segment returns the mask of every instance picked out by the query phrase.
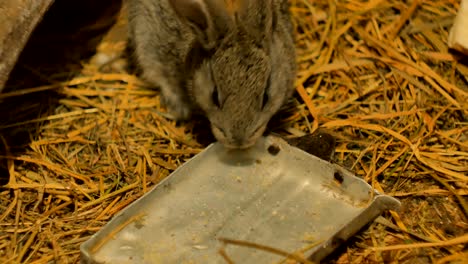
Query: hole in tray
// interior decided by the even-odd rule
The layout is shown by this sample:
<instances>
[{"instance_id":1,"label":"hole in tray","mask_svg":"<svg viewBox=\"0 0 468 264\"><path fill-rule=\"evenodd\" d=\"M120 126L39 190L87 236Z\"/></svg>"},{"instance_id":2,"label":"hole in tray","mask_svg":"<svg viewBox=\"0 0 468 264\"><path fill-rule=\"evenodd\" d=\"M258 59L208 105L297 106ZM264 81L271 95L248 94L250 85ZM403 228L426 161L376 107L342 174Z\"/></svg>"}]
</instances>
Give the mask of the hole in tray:
<instances>
[{"instance_id":1,"label":"hole in tray","mask_svg":"<svg viewBox=\"0 0 468 264\"><path fill-rule=\"evenodd\" d=\"M269 146L267 150L268 150L268 152L272 155L277 155L280 151L280 147L278 145L274 144L273 144Z\"/></svg>"},{"instance_id":2,"label":"hole in tray","mask_svg":"<svg viewBox=\"0 0 468 264\"><path fill-rule=\"evenodd\" d=\"M340 184L342 184L344 180L344 179L342 175L339 171L335 171L334 174L334 179Z\"/></svg>"}]
</instances>

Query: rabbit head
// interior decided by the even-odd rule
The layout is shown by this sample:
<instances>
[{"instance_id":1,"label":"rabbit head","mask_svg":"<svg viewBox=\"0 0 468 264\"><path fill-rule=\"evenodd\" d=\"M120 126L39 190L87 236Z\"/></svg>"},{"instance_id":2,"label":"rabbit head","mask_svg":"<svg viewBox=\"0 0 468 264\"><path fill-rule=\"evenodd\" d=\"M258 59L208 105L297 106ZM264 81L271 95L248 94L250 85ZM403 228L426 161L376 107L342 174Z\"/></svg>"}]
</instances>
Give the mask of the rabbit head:
<instances>
[{"instance_id":1,"label":"rabbit head","mask_svg":"<svg viewBox=\"0 0 468 264\"><path fill-rule=\"evenodd\" d=\"M264 132L269 121L294 91L295 63L295 55L289 16L279 12L280 7L274 5L274 0L258 0L254 1L244 0L169 0L178 16L190 26L194 33L196 42L187 58L191 74L191 80L188 86L194 102L205 114L210 122L213 134L227 148L246 148L252 146Z\"/></svg>"}]
</instances>

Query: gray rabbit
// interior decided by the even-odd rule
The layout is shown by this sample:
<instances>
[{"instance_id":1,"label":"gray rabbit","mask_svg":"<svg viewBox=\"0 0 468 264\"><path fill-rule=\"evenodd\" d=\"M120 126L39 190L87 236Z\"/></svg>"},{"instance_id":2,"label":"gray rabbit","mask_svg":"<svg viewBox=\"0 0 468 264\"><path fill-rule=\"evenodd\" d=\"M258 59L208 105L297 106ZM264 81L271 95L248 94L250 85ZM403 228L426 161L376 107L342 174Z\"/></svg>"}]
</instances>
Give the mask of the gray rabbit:
<instances>
[{"instance_id":1,"label":"gray rabbit","mask_svg":"<svg viewBox=\"0 0 468 264\"><path fill-rule=\"evenodd\" d=\"M142 71L142 78L152 85L160 87L162 94L162 102L175 120L186 120L198 109L209 119L214 137L227 148L246 148L252 146L264 132L268 122L293 93L296 68L293 29L289 12L288 0L128 0L129 22L129 39L132 46L134 59Z\"/></svg>"}]
</instances>

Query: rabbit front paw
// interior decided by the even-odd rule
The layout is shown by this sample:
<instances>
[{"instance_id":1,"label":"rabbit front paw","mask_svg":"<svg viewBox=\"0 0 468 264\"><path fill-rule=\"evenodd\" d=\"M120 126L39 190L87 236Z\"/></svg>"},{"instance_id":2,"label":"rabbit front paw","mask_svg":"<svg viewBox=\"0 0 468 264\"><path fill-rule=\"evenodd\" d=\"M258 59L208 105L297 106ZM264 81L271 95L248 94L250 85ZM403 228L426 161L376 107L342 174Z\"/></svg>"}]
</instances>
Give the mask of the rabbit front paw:
<instances>
[{"instance_id":1,"label":"rabbit front paw","mask_svg":"<svg viewBox=\"0 0 468 264\"><path fill-rule=\"evenodd\" d=\"M167 109L167 113L164 115L169 119L179 121L188 120L191 115L191 108L189 104L184 101L181 97L174 94L169 94L171 95L165 95L161 96L160 100L161 106L165 107Z\"/></svg>"}]
</instances>

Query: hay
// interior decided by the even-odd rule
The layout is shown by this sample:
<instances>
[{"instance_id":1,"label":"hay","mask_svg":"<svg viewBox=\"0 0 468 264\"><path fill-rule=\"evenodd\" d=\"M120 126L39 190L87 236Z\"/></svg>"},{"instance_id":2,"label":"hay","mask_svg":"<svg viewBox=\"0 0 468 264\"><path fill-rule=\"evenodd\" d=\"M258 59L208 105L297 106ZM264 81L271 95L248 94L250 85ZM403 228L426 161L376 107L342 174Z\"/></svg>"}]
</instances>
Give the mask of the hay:
<instances>
[{"instance_id":1,"label":"hay","mask_svg":"<svg viewBox=\"0 0 468 264\"><path fill-rule=\"evenodd\" d=\"M333 259L338 263L380 263L384 262L413 263L420 262L453 263L467 258L466 243L468 206L466 200L468 189L468 92L467 83L468 69L463 58L449 51L446 44L449 30L459 6L458 1L450 0L419 1L381 0L359 1L292 0L292 10L296 27L299 69L297 87L298 94L272 130L284 136L315 132L319 128L329 130L337 139L335 162L350 169L378 190L401 199L403 205L401 211L387 213L350 241L347 246L334 254ZM104 225L111 217L141 196L207 144L193 122L177 124L165 118L159 102L159 93L144 86L135 77L122 70L123 60L117 55L124 50L125 42L105 39L98 50L99 54L68 81L0 95L5 104L15 98L26 100L40 91L55 89L58 103L53 112L27 119L21 122L9 121L0 123L1 133L25 127L35 127L25 152L14 154L15 142L4 139L1 159L7 162L8 184L0 190L0 263L46 263L53 260L59 263L76 263L79 258L79 245Z\"/></svg>"}]
</instances>

